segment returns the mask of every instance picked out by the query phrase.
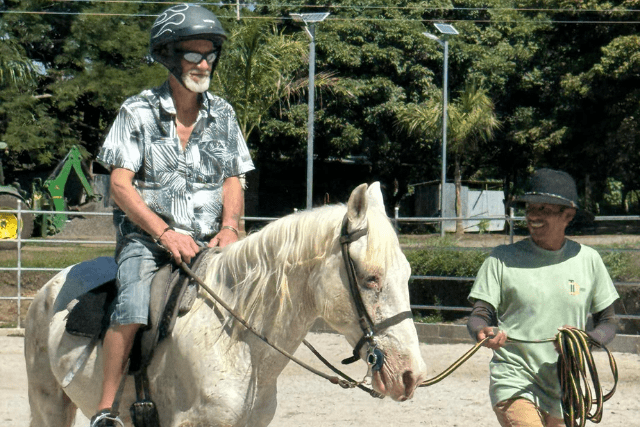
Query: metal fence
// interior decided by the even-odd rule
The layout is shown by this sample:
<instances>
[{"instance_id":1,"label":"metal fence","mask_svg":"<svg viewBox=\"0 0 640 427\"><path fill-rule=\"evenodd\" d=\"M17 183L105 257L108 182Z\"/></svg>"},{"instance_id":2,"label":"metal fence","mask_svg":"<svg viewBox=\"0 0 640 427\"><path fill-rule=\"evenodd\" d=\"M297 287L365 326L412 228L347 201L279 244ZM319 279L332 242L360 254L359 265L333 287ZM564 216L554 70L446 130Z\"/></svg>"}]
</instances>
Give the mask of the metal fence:
<instances>
[{"instance_id":1,"label":"metal fence","mask_svg":"<svg viewBox=\"0 0 640 427\"><path fill-rule=\"evenodd\" d=\"M22 301L32 300L33 297L22 296L22 273L31 271L36 272L58 272L63 268L38 268L22 266L22 246L24 242L43 244L82 244L115 245L115 240L72 240L39 238L21 239L18 235L18 239L4 239L3 242L15 242L17 247L17 262L15 267L0 267L0 271L16 271L16 296L0 296L0 300L16 301L17 311L16 328L22 328L21 321ZM490 220L504 220L509 228L509 240L512 244L514 240L515 221L524 221L525 217L516 217L512 210L508 216L476 216L472 218L444 217L400 217L396 207L394 216L391 220L397 231L402 223L415 224L437 224L444 221L450 221L461 220L465 221ZM464 312L470 312L472 307L435 305L411 305L411 309L418 310ZM457 277L412 275L411 280L428 280L449 281L454 285L473 281L476 277ZM640 221L640 216L603 216L595 218L595 221ZM101 216L112 217L112 212L80 212L66 211L64 212L55 212L71 216ZM279 219L272 217L242 217L245 222L269 222ZM617 289L632 287L640 287L640 282L613 282ZM607 248L602 251L621 252L640 252L640 249L630 248ZM640 320L640 315L626 314L617 314L618 319L635 320ZM18 209L10 210L0 210L0 213L15 213L20 219L23 211L19 202ZM28 210L29 214L51 214L51 211ZM487 250L491 248L481 248L475 247L459 248L454 249L467 250Z\"/></svg>"}]
</instances>

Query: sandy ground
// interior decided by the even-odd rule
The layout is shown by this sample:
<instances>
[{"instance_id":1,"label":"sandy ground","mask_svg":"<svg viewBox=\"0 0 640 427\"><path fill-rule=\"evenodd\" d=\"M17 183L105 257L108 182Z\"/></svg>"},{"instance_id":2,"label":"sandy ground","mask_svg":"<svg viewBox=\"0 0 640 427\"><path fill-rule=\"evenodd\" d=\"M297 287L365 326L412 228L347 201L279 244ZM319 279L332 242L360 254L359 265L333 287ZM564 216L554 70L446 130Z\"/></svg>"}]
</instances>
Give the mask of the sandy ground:
<instances>
[{"instance_id":1,"label":"sandy ground","mask_svg":"<svg viewBox=\"0 0 640 427\"><path fill-rule=\"evenodd\" d=\"M317 427L351 426L355 425L477 427L497 426L488 398L488 362L491 356L490 349L481 349L472 359L443 381L430 387L418 389L412 401L398 403L388 399L378 400L359 390L345 390L290 363L279 379L279 405L271 427L290 427L294 426ZM29 417L25 366L23 355L23 338L0 336L0 420L4 427L22 427L28 425ZM614 353L619 368L620 382L613 398L605 404L602 426L621 427L640 427L640 354ZM422 354L429 367L429 378L439 373L470 348L467 344L433 345L421 344ZM336 364L351 352L344 338L334 334L311 333L307 338L322 354ZM611 388L607 363L602 353L595 353L606 392ZM323 368L302 345L295 355L321 369ZM365 375L363 363L346 371L354 377ZM74 427L88 426L88 420L79 413Z\"/></svg>"}]
</instances>

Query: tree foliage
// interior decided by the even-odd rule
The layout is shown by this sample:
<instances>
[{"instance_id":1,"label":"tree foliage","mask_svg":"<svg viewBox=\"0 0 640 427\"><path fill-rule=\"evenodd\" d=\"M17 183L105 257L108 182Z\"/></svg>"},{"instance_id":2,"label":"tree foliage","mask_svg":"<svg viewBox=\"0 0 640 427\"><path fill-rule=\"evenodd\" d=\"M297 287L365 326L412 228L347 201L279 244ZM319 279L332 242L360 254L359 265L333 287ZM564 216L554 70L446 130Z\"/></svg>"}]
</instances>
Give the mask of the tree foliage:
<instances>
[{"instance_id":1,"label":"tree foliage","mask_svg":"<svg viewBox=\"0 0 640 427\"><path fill-rule=\"evenodd\" d=\"M306 155L308 39L302 27L290 19L290 12L331 12L329 18L316 26L316 91L314 149L317 162L347 159L370 166L370 178L382 181L388 207L399 205L412 183L438 180L440 167L438 106L442 89L442 46L422 35L424 31L435 32L432 22L452 22L460 33L449 41L449 94L461 93L474 81L493 103L495 119L503 125L491 137L454 138L455 133L466 134L463 121L450 125L452 155L460 155L459 167L468 178L502 178L508 196L534 168L546 166L566 170L577 179L588 206L603 213L614 213L604 199L608 177L622 183L623 195L640 189L640 130L637 125L640 105L640 67L638 27L633 18L634 2L543 0L531 5L505 0L430 1L346 0L319 7L297 0L285 3L267 0L252 11L243 8L240 22L226 5L209 6L218 14L229 35L211 89L231 102L257 162L284 161L298 165ZM74 144L83 146L88 157L96 154L120 104L129 96L163 81L168 72L148 59L148 31L156 14L167 6L159 2L52 2L41 0L4 0L0 17L0 140L9 143L9 157L5 165L8 178L24 170L47 169ZM421 105L430 107L434 115L421 118L422 132L398 125L398 117ZM451 162L447 175L454 176L457 162Z\"/></svg>"}]
</instances>

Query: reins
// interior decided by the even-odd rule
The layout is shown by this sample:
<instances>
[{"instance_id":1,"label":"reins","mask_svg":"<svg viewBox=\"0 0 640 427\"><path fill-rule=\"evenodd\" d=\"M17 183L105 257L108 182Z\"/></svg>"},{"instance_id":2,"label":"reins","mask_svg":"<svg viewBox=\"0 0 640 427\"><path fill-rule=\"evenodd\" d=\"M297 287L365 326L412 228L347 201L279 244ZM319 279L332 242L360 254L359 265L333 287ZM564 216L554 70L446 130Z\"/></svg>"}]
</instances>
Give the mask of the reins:
<instances>
[{"instance_id":1,"label":"reins","mask_svg":"<svg viewBox=\"0 0 640 427\"><path fill-rule=\"evenodd\" d=\"M360 387L362 384L351 379L345 375L337 371L344 379L328 375L314 368L300 360L275 344L270 342L268 338L263 335L254 328L239 315L196 275L191 270L185 262L181 262L180 266L189 277L196 282L219 304L227 311L248 330L258 338L290 360L307 370L329 381L333 384L337 384L344 388L351 388L358 387L363 388L373 396L378 393L363 386Z\"/></svg>"}]
</instances>

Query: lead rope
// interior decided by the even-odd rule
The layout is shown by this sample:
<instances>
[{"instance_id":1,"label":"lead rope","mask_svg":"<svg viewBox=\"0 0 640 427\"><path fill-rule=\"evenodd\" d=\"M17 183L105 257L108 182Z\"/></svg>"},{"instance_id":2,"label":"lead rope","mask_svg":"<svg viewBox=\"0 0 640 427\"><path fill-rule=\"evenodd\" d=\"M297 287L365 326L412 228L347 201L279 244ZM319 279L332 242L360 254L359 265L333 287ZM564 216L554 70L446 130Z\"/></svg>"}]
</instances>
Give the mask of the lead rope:
<instances>
[{"instance_id":1,"label":"lead rope","mask_svg":"<svg viewBox=\"0 0 640 427\"><path fill-rule=\"evenodd\" d=\"M560 329L556 337L535 341L529 341L507 338L510 342L540 343L556 341L560 356L558 362L558 375L562 392L562 405L566 427L584 427L587 419L597 424L601 421L603 410L603 403L612 397L617 387L618 379L618 371L614 357L607 348L589 337L583 330L573 329ZM369 393L372 397L383 398L380 394L353 380L327 363L311 345L304 341L305 345L324 363L345 379L326 375L296 358L269 341L243 319L229 306L212 291L201 279L192 272L186 263L182 262L181 267L189 277L195 281L217 302L253 334L273 348L297 364L315 374L345 388L351 388L358 387ZM609 393L603 395L599 379L591 351L590 345L604 349L607 353L614 380L614 386ZM425 387L433 385L446 378L474 355L491 336L480 341L439 375L423 382L417 387ZM588 368L596 395L596 399L592 399L593 394L587 381L586 368ZM591 414L591 407L596 404L595 412ZM581 384L585 385L584 391Z\"/></svg>"},{"instance_id":2,"label":"lead rope","mask_svg":"<svg viewBox=\"0 0 640 427\"><path fill-rule=\"evenodd\" d=\"M560 383L562 408L566 427L585 427L587 419L597 424L601 421L603 412L603 404L613 396L617 387L618 379L618 372L617 365L613 356L607 348L590 337L582 330L571 328L563 329L553 338L531 341L508 338L508 342L535 343L555 342L559 353L558 366L558 378ZM590 346L595 346L606 351L614 382L613 388L604 396ZM484 343L484 342L493 337L487 337L479 342L443 372L434 378L424 381L419 387L430 386L439 382L448 376L475 354ZM587 368L591 382L588 381ZM595 411L591 411L595 404Z\"/></svg>"},{"instance_id":3,"label":"lead rope","mask_svg":"<svg viewBox=\"0 0 640 427\"><path fill-rule=\"evenodd\" d=\"M441 381L447 377L473 356L482 346L484 343L492 337L487 337L477 343L450 366L437 376L427 380L420 384L418 387L425 387L433 385Z\"/></svg>"},{"instance_id":4,"label":"lead rope","mask_svg":"<svg viewBox=\"0 0 640 427\"><path fill-rule=\"evenodd\" d=\"M561 391L561 402L563 410L563 415L566 427L585 427L587 420L597 423L601 421L603 413L603 404L613 396L617 387L618 379L618 371L615 359L609 350L603 345L592 339L585 331L574 328L562 328L554 338L531 341L508 338L508 342L535 343L555 342L556 348L559 354L557 370ZM614 382L612 389L604 396L592 352L591 345L606 351ZM596 410L591 412L594 405Z\"/></svg>"}]
</instances>

